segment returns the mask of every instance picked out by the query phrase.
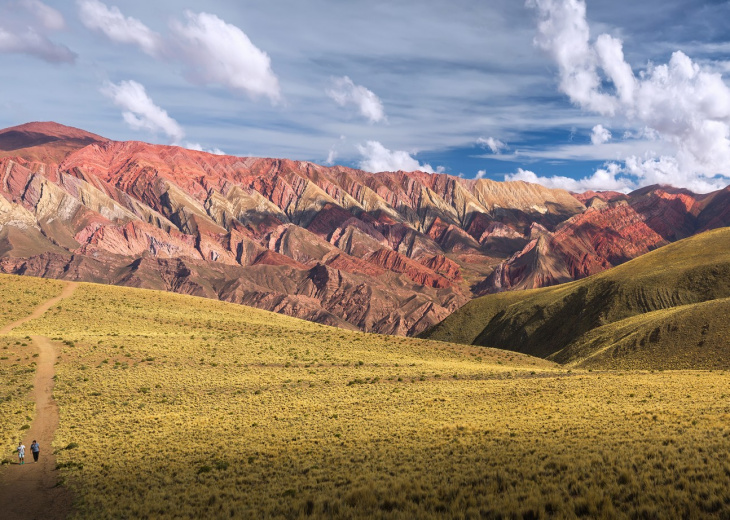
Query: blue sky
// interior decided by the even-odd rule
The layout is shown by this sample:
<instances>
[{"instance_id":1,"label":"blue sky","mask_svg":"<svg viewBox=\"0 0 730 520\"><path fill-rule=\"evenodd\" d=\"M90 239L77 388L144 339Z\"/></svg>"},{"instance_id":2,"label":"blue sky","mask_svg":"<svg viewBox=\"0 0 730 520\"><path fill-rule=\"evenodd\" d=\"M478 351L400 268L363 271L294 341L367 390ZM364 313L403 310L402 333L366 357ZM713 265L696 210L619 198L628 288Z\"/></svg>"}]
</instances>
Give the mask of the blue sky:
<instances>
[{"instance_id":1,"label":"blue sky","mask_svg":"<svg viewBox=\"0 0 730 520\"><path fill-rule=\"evenodd\" d=\"M542 0L363 1L359 0L139 1L70 1L0 0L0 127L50 119L119 140L142 140L240 155L283 157L376 170L393 169L426 169L468 177L526 180L579 191L587 189L633 189L647 184L666 183L706 192L730 184L730 29L730 2L679 0L620 1Z\"/></svg>"}]
</instances>

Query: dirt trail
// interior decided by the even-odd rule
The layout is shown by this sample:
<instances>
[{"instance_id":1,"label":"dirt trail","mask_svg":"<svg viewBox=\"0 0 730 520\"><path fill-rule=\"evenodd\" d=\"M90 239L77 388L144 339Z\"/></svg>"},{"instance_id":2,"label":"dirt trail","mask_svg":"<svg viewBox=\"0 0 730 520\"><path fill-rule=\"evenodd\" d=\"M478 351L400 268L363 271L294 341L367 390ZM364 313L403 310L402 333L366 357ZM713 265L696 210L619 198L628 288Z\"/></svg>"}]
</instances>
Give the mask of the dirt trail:
<instances>
[{"instance_id":1,"label":"dirt trail","mask_svg":"<svg viewBox=\"0 0 730 520\"><path fill-rule=\"evenodd\" d=\"M52 298L39 305L31 314L26 317L11 323L0 329L0 334L8 334L14 329L31 320L39 318L42 315L54 305L60 301L70 296L76 288L78 284L75 282L69 282L58 296Z\"/></svg>"},{"instance_id":2,"label":"dirt trail","mask_svg":"<svg viewBox=\"0 0 730 520\"><path fill-rule=\"evenodd\" d=\"M34 382L33 396L36 404L36 416L23 440L26 450L25 465L17 465L17 456L14 456L14 463L0 471L0 511L3 519L14 520L61 520L69 515L71 504L71 495L66 487L57 487L58 474L55 468L55 457L52 452L52 443L59 420L58 408L52 396L54 381L54 367L58 354L57 349L48 338L41 336L32 336L32 340L39 351ZM72 294L77 284L69 283L59 296L50 299L40 305L27 317L10 324L0 330L0 334L7 334L17 327L40 316L58 302ZM30 445L35 438L41 447L39 462L34 464Z\"/></svg>"}]
</instances>

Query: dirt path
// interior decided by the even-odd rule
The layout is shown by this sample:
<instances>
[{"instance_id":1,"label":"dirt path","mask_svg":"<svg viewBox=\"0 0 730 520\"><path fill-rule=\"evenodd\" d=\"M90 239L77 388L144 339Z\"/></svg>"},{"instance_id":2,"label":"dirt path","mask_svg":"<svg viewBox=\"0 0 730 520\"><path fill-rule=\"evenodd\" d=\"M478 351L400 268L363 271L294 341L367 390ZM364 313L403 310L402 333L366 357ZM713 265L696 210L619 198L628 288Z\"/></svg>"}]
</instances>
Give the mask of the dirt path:
<instances>
[{"instance_id":1,"label":"dirt path","mask_svg":"<svg viewBox=\"0 0 730 520\"><path fill-rule=\"evenodd\" d=\"M60 301L70 296L76 288L78 284L75 282L69 282L58 296L52 298L39 305L31 314L26 317L11 323L0 329L0 334L8 334L14 329L31 320L39 318L42 315L54 305Z\"/></svg>"},{"instance_id":2,"label":"dirt path","mask_svg":"<svg viewBox=\"0 0 730 520\"><path fill-rule=\"evenodd\" d=\"M52 396L54 381L54 367L58 354L57 349L48 338L41 336L32 336L33 341L39 352L34 382L33 396L36 403L36 416L23 440L26 450L25 465L14 463L0 471L0 509L2 518L10 520L61 520L69 515L71 504L71 495L66 487L57 487L58 474L55 468L55 457L52 452L52 443L59 420L58 408ZM37 318L61 300L70 296L76 287L76 283L69 283L59 296L50 299L39 306L27 317L10 324L0 330L0 334L7 334L20 325ZM29 446L35 438L41 447L39 462L35 464Z\"/></svg>"}]
</instances>

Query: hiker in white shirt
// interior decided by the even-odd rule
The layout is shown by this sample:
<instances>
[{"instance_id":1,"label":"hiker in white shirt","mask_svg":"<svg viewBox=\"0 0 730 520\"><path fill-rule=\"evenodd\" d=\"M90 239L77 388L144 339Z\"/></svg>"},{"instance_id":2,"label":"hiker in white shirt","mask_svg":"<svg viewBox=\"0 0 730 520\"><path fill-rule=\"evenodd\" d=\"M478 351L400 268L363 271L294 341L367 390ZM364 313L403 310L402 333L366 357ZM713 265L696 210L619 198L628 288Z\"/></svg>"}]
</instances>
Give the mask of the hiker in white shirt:
<instances>
[{"instance_id":1,"label":"hiker in white shirt","mask_svg":"<svg viewBox=\"0 0 730 520\"><path fill-rule=\"evenodd\" d=\"M20 442L17 449L19 460L19 464L22 465L24 464L25 446Z\"/></svg>"}]
</instances>

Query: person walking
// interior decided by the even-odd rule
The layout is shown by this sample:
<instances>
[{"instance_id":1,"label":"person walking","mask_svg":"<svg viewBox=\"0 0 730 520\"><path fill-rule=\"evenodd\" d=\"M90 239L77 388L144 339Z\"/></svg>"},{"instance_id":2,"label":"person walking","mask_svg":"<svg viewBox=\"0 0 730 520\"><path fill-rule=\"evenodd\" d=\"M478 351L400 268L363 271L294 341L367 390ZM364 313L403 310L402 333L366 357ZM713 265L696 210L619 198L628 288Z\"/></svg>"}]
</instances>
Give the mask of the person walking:
<instances>
[{"instance_id":1,"label":"person walking","mask_svg":"<svg viewBox=\"0 0 730 520\"><path fill-rule=\"evenodd\" d=\"M33 440L33 442L30 447L34 460L35 463L39 462L38 461L40 448L39 445L36 440Z\"/></svg>"},{"instance_id":2,"label":"person walking","mask_svg":"<svg viewBox=\"0 0 730 520\"><path fill-rule=\"evenodd\" d=\"M22 443L22 441L20 441L18 446L17 451L19 459L19 464L22 465L24 464L25 447Z\"/></svg>"}]
</instances>

